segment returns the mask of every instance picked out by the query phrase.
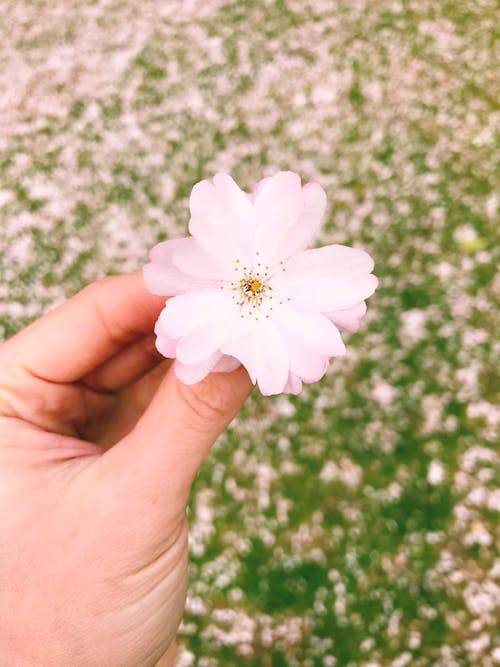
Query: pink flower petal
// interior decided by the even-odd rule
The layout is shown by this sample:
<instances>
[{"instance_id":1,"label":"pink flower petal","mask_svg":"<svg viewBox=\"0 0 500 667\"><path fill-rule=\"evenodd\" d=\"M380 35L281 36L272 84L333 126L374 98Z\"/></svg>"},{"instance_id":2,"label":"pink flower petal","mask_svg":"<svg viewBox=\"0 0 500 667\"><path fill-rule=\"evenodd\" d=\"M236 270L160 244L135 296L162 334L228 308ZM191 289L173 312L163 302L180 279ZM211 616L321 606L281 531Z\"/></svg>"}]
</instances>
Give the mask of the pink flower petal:
<instances>
[{"instance_id":1,"label":"pink flower petal","mask_svg":"<svg viewBox=\"0 0 500 667\"><path fill-rule=\"evenodd\" d=\"M191 219L189 225L190 232L211 256L219 258L232 268L237 258L243 263L249 264L251 259L251 251L256 219L256 212L248 197L227 174L217 174L214 178L212 183L206 180L202 181L194 186L190 198Z\"/></svg>"},{"instance_id":2,"label":"pink flower petal","mask_svg":"<svg viewBox=\"0 0 500 667\"><path fill-rule=\"evenodd\" d=\"M345 346L335 325L321 314L299 309L285 303L274 307L272 318L283 334L287 341L293 339L299 342L300 346L323 357L342 356L345 352Z\"/></svg>"},{"instance_id":3,"label":"pink flower petal","mask_svg":"<svg viewBox=\"0 0 500 667\"><path fill-rule=\"evenodd\" d=\"M184 364L176 359L173 365L175 376L185 384L190 385L197 383L204 379L209 373L213 371L217 364L222 359L222 353L216 352L201 363L195 364Z\"/></svg>"},{"instance_id":4,"label":"pink flower petal","mask_svg":"<svg viewBox=\"0 0 500 667\"><path fill-rule=\"evenodd\" d=\"M219 351L215 353L202 362L195 364L184 364L177 359L173 366L176 377L185 384L192 385L204 379L209 373L216 372L231 372L240 366L240 362L232 357L223 355Z\"/></svg>"},{"instance_id":5,"label":"pink flower petal","mask_svg":"<svg viewBox=\"0 0 500 667\"><path fill-rule=\"evenodd\" d=\"M282 247L281 251L286 258L295 253L305 249L315 238L325 213L327 202L326 195L323 189L319 184L313 183L308 183L303 187L304 207L302 214L290 230Z\"/></svg>"},{"instance_id":6,"label":"pink flower petal","mask_svg":"<svg viewBox=\"0 0 500 667\"><path fill-rule=\"evenodd\" d=\"M182 294L204 286L204 282L198 278L186 275L173 264L173 255L175 252L186 239L173 239L157 244L150 252L150 256L151 262L147 264L143 267L143 276L146 287L152 294L171 296Z\"/></svg>"},{"instance_id":7,"label":"pink flower petal","mask_svg":"<svg viewBox=\"0 0 500 667\"><path fill-rule=\"evenodd\" d=\"M155 344L158 350L164 357L169 358L175 358L176 354L177 340L167 337L156 331L157 337Z\"/></svg>"},{"instance_id":8,"label":"pink flower petal","mask_svg":"<svg viewBox=\"0 0 500 667\"><path fill-rule=\"evenodd\" d=\"M241 364L239 360L231 356L227 355L222 355L222 357L217 363L214 367L212 372L231 372L237 369Z\"/></svg>"},{"instance_id":9,"label":"pink flower petal","mask_svg":"<svg viewBox=\"0 0 500 667\"><path fill-rule=\"evenodd\" d=\"M292 257L284 264L284 270L278 271L270 280L271 287L284 298L290 297L292 305L308 310L329 311L348 309L370 296L375 290L378 282L376 277L370 273L373 268L373 259L364 251L340 245L331 245L317 249L306 251Z\"/></svg>"},{"instance_id":10,"label":"pink flower petal","mask_svg":"<svg viewBox=\"0 0 500 667\"><path fill-rule=\"evenodd\" d=\"M205 326L210 328L215 324L219 326L230 320L239 313L238 308L228 296L221 290L211 289L205 289L178 296L169 300L159 316L158 327L161 333L172 338L178 338L188 335Z\"/></svg>"},{"instance_id":11,"label":"pink flower petal","mask_svg":"<svg viewBox=\"0 0 500 667\"><path fill-rule=\"evenodd\" d=\"M171 256L173 249L178 243L179 239L170 239L172 240L163 241L155 245L149 252L149 258L152 262L155 261L160 261L166 264L172 265Z\"/></svg>"},{"instance_id":12,"label":"pink flower petal","mask_svg":"<svg viewBox=\"0 0 500 667\"><path fill-rule=\"evenodd\" d=\"M304 198L302 192L300 177L292 172L279 172L265 183L259 190L254 200L254 204L258 217L255 240L255 250L259 252L260 262L271 265L286 256L280 250L290 231L301 215L304 209Z\"/></svg>"},{"instance_id":13,"label":"pink flower petal","mask_svg":"<svg viewBox=\"0 0 500 667\"><path fill-rule=\"evenodd\" d=\"M358 332L361 326L361 319L366 313L367 308L365 302L363 301L348 309L324 313L325 316L338 327L350 332Z\"/></svg>"},{"instance_id":14,"label":"pink flower petal","mask_svg":"<svg viewBox=\"0 0 500 667\"><path fill-rule=\"evenodd\" d=\"M337 328L325 317L319 314L298 310L285 304L275 308L272 316L285 339L288 351L290 371L306 381L315 381L321 378L327 370L329 357L345 355L345 348Z\"/></svg>"},{"instance_id":15,"label":"pink flower petal","mask_svg":"<svg viewBox=\"0 0 500 667\"><path fill-rule=\"evenodd\" d=\"M287 392L300 393L303 382L314 382L325 374L330 359L346 352L336 325L351 331L357 330L366 309L364 301L376 289L377 279L372 274L373 260L362 251L338 245L304 252L316 232L326 207L325 193L318 184L301 185L300 177L292 172L281 172L259 182L251 194L245 194L227 174L218 174L210 181L203 181L194 187L190 199L190 237L158 244L151 252L151 261L144 269L145 284L153 293L173 296L166 304L156 324L157 346L164 356L175 357L174 368L178 378L189 384L200 381L210 372L229 372L243 364L264 395Z\"/></svg>"},{"instance_id":16,"label":"pink flower petal","mask_svg":"<svg viewBox=\"0 0 500 667\"><path fill-rule=\"evenodd\" d=\"M272 177L266 177L257 182L257 184L255 185L253 190L248 196L251 202L254 202L257 196L268 182L270 181Z\"/></svg>"},{"instance_id":17,"label":"pink flower petal","mask_svg":"<svg viewBox=\"0 0 500 667\"><path fill-rule=\"evenodd\" d=\"M233 279L234 267L230 265L228 261L222 261L220 258L211 256L195 238L190 237L179 239L172 253L172 263L184 274L202 279L206 283L225 281Z\"/></svg>"},{"instance_id":18,"label":"pink flower petal","mask_svg":"<svg viewBox=\"0 0 500 667\"><path fill-rule=\"evenodd\" d=\"M299 377L298 377L292 373L289 373L288 379L283 390L284 393L288 393L292 394L297 395L301 393L303 387L302 382Z\"/></svg>"},{"instance_id":19,"label":"pink flower petal","mask_svg":"<svg viewBox=\"0 0 500 667\"><path fill-rule=\"evenodd\" d=\"M232 333L231 320L225 319L220 322L215 320L210 324L206 324L201 326L193 332L182 337L179 341L176 347L176 355L180 362L187 364L194 364L202 362L215 352L230 338Z\"/></svg>"},{"instance_id":20,"label":"pink flower petal","mask_svg":"<svg viewBox=\"0 0 500 667\"><path fill-rule=\"evenodd\" d=\"M263 395L270 395L282 392L288 378L288 356L285 341L276 326L269 320L262 320L258 324L254 322L251 327L242 320L241 336L229 340L221 346L221 351L238 359L247 370L253 382L257 382Z\"/></svg>"},{"instance_id":21,"label":"pink flower petal","mask_svg":"<svg viewBox=\"0 0 500 667\"><path fill-rule=\"evenodd\" d=\"M283 178L279 184L272 178L257 196L255 203L257 209L266 195L274 194L274 203L268 203L261 216L257 230L256 241L256 249L260 251L262 256L267 264L272 265L281 260L285 260L295 253L302 251L314 240L319 228L326 209L326 195L323 189L317 183L309 183L300 189L300 180L297 175L298 182L289 178L288 182ZM287 175L291 172L281 172Z\"/></svg>"}]
</instances>

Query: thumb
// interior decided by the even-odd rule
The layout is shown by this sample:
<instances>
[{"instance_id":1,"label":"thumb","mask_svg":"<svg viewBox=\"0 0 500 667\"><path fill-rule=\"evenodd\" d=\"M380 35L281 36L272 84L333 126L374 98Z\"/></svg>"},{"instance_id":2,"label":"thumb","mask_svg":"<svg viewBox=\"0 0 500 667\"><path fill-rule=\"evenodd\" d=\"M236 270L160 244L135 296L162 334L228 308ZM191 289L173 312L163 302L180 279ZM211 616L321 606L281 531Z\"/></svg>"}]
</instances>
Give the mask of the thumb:
<instances>
[{"instance_id":1,"label":"thumb","mask_svg":"<svg viewBox=\"0 0 500 667\"><path fill-rule=\"evenodd\" d=\"M199 383L189 386L182 384L176 377L171 366L148 408L131 432L121 441L101 457L101 463L113 478L113 484L123 485L123 498L149 503L147 496L158 504L159 498L178 508L178 502L184 508L192 481L211 446L233 418L244 402L253 387L247 373L242 367L230 373L212 373Z\"/></svg>"}]
</instances>

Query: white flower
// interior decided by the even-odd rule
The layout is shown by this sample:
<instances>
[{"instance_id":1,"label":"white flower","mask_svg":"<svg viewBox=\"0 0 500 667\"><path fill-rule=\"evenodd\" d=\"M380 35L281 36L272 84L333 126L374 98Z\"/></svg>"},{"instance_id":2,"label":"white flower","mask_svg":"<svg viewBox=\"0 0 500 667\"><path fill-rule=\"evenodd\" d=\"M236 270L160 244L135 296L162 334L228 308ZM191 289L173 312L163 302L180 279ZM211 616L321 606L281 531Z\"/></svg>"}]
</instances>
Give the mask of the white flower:
<instances>
[{"instance_id":1,"label":"white flower","mask_svg":"<svg viewBox=\"0 0 500 667\"><path fill-rule=\"evenodd\" d=\"M356 332L366 309L364 300L374 292L378 281L372 273L373 259L363 251L339 245L307 249L318 229L326 207L326 195L318 184L310 183L302 187L299 175L291 172L280 172L259 182L251 194L245 194L228 174L217 174L212 181L204 180L194 186L190 199L190 237L166 241L155 246L150 254L151 262L144 267L145 283L151 293L174 297L169 299L156 324L157 348L166 357L176 358L174 367L177 377L186 384L198 382L211 372L228 372L242 364L265 396L282 392L300 393L303 382L312 383L324 375L330 358L344 354L345 349L337 327Z\"/></svg>"}]
</instances>

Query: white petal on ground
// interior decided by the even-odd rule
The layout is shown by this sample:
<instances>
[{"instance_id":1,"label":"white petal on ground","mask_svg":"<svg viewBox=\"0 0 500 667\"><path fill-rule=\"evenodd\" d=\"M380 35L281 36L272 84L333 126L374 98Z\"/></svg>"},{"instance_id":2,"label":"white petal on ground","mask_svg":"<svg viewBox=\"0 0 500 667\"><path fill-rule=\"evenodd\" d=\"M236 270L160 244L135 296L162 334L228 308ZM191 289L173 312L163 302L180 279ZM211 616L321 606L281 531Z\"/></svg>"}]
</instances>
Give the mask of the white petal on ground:
<instances>
[{"instance_id":1,"label":"white petal on ground","mask_svg":"<svg viewBox=\"0 0 500 667\"><path fill-rule=\"evenodd\" d=\"M270 280L271 287L284 298L290 297L292 305L309 310L330 311L350 308L371 295L375 291L378 280L370 272L373 268L373 260L366 252L340 245L333 245L307 251L294 256L285 262L284 269L277 272Z\"/></svg>"}]
</instances>

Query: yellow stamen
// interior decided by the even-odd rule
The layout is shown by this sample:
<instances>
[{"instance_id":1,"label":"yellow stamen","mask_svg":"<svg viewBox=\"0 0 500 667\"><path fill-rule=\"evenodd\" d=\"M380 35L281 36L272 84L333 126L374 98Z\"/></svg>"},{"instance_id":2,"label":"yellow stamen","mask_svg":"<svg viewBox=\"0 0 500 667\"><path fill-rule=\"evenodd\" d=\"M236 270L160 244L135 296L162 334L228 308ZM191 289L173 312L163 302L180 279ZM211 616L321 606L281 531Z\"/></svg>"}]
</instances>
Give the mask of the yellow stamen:
<instances>
[{"instance_id":1,"label":"yellow stamen","mask_svg":"<svg viewBox=\"0 0 500 667\"><path fill-rule=\"evenodd\" d=\"M259 281L255 280L251 283L250 288L251 290L254 294L259 292L262 288L262 283Z\"/></svg>"}]
</instances>

